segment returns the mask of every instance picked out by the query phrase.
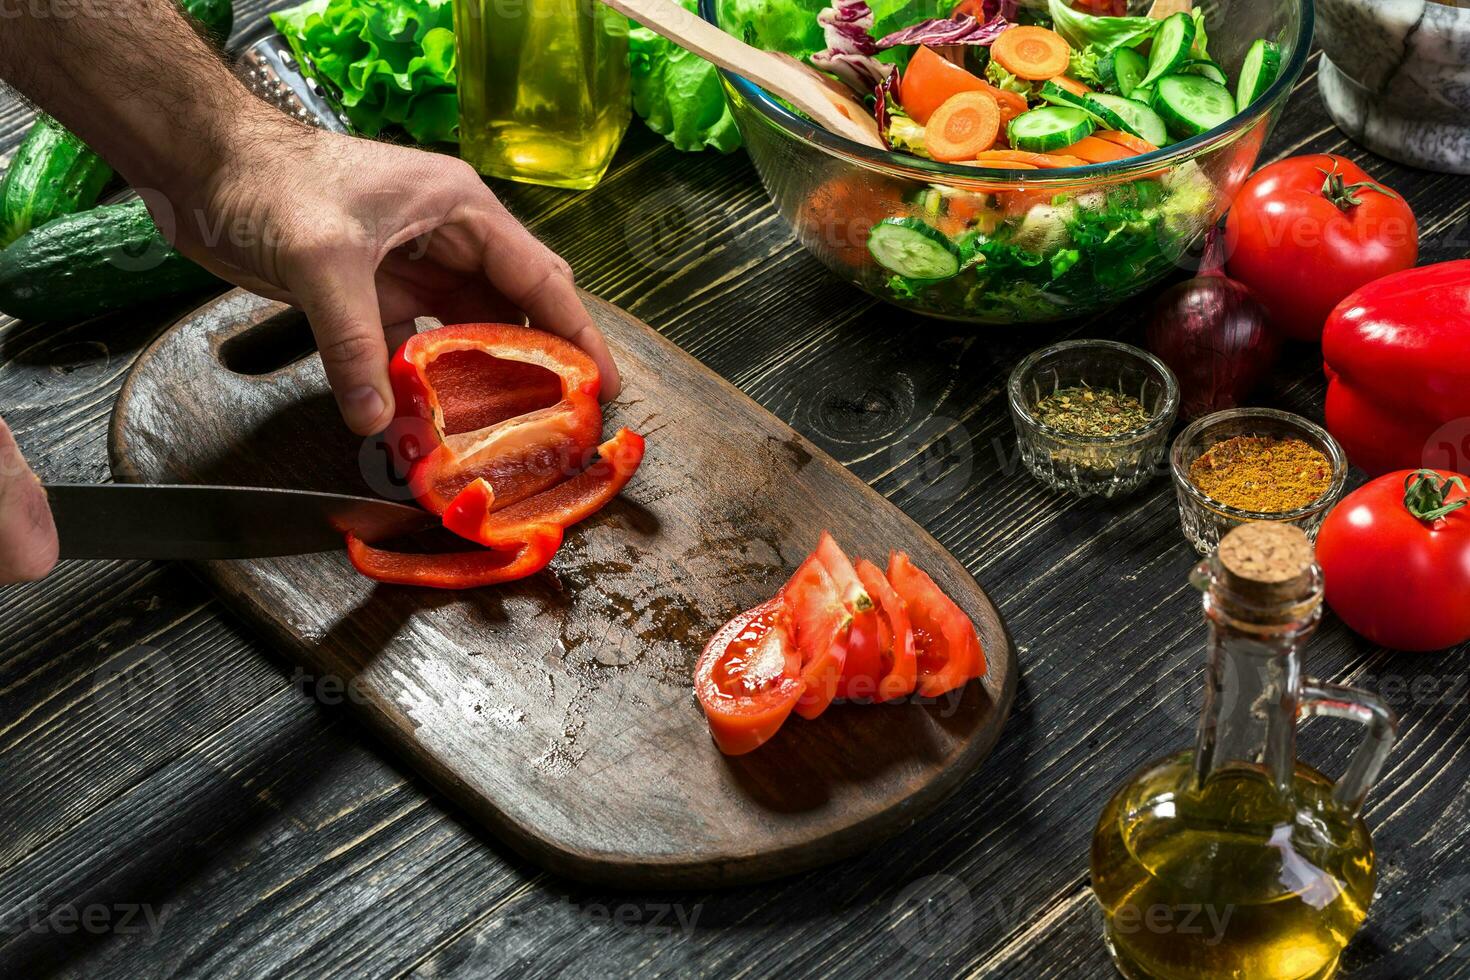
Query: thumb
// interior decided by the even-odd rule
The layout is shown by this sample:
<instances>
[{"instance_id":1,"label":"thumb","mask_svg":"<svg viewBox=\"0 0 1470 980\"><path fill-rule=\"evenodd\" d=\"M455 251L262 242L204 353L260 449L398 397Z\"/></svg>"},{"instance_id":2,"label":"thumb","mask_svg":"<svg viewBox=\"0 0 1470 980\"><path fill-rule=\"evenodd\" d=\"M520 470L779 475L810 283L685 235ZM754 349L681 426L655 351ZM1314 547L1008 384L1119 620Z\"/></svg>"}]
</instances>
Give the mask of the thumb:
<instances>
[{"instance_id":1,"label":"thumb","mask_svg":"<svg viewBox=\"0 0 1470 980\"><path fill-rule=\"evenodd\" d=\"M49 573L58 558L57 532L42 487L25 462L7 425L0 418L0 584L40 579Z\"/></svg>"},{"instance_id":2,"label":"thumb","mask_svg":"<svg viewBox=\"0 0 1470 980\"><path fill-rule=\"evenodd\" d=\"M374 273L369 263L346 257L326 260L307 272L300 285L292 284L292 295L307 316L341 414L349 427L361 436L383 431L393 418L394 402L388 378L388 356L379 307Z\"/></svg>"}]
</instances>

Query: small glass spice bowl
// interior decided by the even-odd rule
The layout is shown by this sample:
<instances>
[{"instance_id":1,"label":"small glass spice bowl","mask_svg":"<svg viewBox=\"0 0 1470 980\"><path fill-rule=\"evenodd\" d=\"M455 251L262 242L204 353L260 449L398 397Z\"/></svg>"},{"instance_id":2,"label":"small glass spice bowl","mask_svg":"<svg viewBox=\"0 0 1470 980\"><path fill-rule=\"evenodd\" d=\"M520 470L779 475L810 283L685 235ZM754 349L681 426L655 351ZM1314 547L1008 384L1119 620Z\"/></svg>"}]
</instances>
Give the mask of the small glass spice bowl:
<instances>
[{"instance_id":1,"label":"small glass spice bowl","mask_svg":"<svg viewBox=\"0 0 1470 980\"><path fill-rule=\"evenodd\" d=\"M1341 499L1346 485L1349 462L1341 446L1325 429L1293 413L1265 408L1238 408L1207 415L1190 424L1175 440L1169 457L1184 534L1201 554L1207 555L1216 549L1221 538L1232 529L1247 522L1266 521L1293 523L1314 540L1329 510ZM1217 444L1239 436L1297 438L1321 452L1332 465L1328 489L1310 504L1285 512L1255 512L1233 507L1210 498L1190 481L1190 469L1198 458Z\"/></svg>"},{"instance_id":2,"label":"small glass spice bowl","mask_svg":"<svg viewBox=\"0 0 1470 980\"><path fill-rule=\"evenodd\" d=\"M1050 488L1083 496L1113 497L1133 492L1162 470L1168 434L1177 416L1180 397L1176 377L1162 361L1140 348L1112 341L1090 339L1065 342L1037 351L1021 362L1011 374L1008 387L1010 408L1018 436L1021 459L1036 478ZM1085 435L1068 432L1043 423L1036 415L1037 405L1052 394L1074 387L1109 389L1138 399L1150 418L1143 426L1115 434Z\"/></svg>"}]
</instances>

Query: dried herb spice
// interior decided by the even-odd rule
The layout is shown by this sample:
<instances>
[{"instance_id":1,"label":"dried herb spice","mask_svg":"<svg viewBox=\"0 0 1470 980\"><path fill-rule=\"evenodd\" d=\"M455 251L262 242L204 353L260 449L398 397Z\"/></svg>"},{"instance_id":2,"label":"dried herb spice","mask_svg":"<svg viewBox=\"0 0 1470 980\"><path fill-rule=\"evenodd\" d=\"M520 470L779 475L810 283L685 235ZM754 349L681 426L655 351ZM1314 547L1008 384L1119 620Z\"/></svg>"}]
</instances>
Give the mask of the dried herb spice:
<instances>
[{"instance_id":1,"label":"dried herb spice","mask_svg":"<svg viewBox=\"0 0 1470 980\"><path fill-rule=\"evenodd\" d=\"M1309 505L1323 496L1332 484L1332 464L1324 453L1301 439L1253 436L1239 436L1215 444L1190 466L1189 477L1194 486L1214 500L1235 508L1260 513L1284 513Z\"/></svg>"},{"instance_id":2,"label":"dried herb spice","mask_svg":"<svg viewBox=\"0 0 1470 980\"><path fill-rule=\"evenodd\" d=\"M1060 389L1038 402L1032 412L1038 421L1053 429L1070 434L1095 437L1118 435L1145 427L1153 417L1140 400L1128 394L1106 387L1075 386Z\"/></svg>"}]
</instances>

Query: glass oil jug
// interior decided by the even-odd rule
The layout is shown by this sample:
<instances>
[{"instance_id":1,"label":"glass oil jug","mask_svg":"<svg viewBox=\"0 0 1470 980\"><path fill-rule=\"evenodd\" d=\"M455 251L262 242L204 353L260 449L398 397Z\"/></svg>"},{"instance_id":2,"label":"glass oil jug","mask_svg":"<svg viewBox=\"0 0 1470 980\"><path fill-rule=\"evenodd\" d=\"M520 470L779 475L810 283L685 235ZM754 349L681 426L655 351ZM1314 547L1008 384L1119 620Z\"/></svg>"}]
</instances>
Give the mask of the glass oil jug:
<instances>
[{"instance_id":1,"label":"glass oil jug","mask_svg":"<svg viewBox=\"0 0 1470 980\"><path fill-rule=\"evenodd\" d=\"M462 157L484 175L566 188L585 189L595 187L610 163L630 119L627 19L596 0L454 0Z\"/></svg>"},{"instance_id":2,"label":"glass oil jug","mask_svg":"<svg viewBox=\"0 0 1470 980\"><path fill-rule=\"evenodd\" d=\"M1109 946L1119 970L1127 977L1154 980L1306 980L1334 975L1341 952L1365 920L1376 882L1373 846L1359 811L1396 738L1397 718L1383 702L1365 691L1316 681L1302 674L1301 651L1322 614L1322 577L1308 538L1295 526L1259 522L1234 529L1191 579L1205 593L1204 608L1210 636L1203 711L1194 748L1151 764L1134 775L1104 808L1090 849L1092 887L1103 909ZM1297 719L1317 714L1361 722L1367 734L1336 783L1296 759Z\"/></svg>"}]
</instances>

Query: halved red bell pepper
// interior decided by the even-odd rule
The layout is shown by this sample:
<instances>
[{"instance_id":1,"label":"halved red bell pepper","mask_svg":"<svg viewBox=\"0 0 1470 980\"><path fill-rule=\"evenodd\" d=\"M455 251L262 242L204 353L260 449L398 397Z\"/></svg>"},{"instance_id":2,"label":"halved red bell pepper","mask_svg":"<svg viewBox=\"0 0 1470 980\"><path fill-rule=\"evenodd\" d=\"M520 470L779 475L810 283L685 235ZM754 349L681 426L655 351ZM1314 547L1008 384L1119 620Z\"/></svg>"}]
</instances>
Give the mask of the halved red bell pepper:
<instances>
[{"instance_id":1,"label":"halved red bell pepper","mask_svg":"<svg viewBox=\"0 0 1470 980\"><path fill-rule=\"evenodd\" d=\"M435 514L443 513L455 496L476 480L485 479L493 490L495 507L504 507L538 493L581 472L601 437L600 375L592 359L572 343L547 333L515 325L482 323L447 326L414 335L396 353L389 367L399 417L422 419L432 427L435 444L424 448L407 439L398 450L415 455L407 461L409 485L419 503Z\"/></svg>"},{"instance_id":2,"label":"halved red bell pepper","mask_svg":"<svg viewBox=\"0 0 1470 980\"><path fill-rule=\"evenodd\" d=\"M352 534L347 535L347 552L352 565L363 575L383 583L449 589L467 589L513 581L535 574L547 565L562 542L562 529L554 524L523 528L524 536L516 548L437 554L418 554L389 551L371 546Z\"/></svg>"},{"instance_id":3,"label":"halved red bell pepper","mask_svg":"<svg viewBox=\"0 0 1470 980\"><path fill-rule=\"evenodd\" d=\"M620 492L638 468L643 458L645 445L643 437L624 428L597 449L598 459L576 476L547 490L501 508L492 486L485 479L477 479L458 494L443 512L444 526L456 534L492 548L510 547L526 539L528 528L549 524L564 528L584 519L601 508Z\"/></svg>"}]
</instances>

